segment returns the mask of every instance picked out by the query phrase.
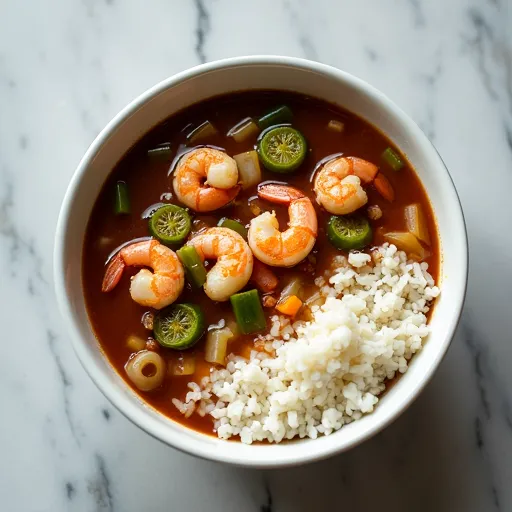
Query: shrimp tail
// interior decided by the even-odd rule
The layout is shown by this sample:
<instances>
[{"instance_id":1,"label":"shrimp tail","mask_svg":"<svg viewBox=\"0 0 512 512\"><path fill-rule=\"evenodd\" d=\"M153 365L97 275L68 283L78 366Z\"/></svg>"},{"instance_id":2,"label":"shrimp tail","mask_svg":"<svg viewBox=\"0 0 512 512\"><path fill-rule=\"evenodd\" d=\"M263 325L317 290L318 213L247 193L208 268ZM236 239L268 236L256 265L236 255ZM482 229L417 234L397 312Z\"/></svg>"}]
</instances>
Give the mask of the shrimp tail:
<instances>
[{"instance_id":1,"label":"shrimp tail","mask_svg":"<svg viewBox=\"0 0 512 512\"><path fill-rule=\"evenodd\" d=\"M363 183L368 184L372 182L375 178L378 172L378 167L372 163L357 157L347 157L347 160L351 163L352 167L350 174L354 174L356 176L360 178Z\"/></svg>"},{"instance_id":2,"label":"shrimp tail","mask_svg":"<svg viewBox=\"0 0 512 512\"><path fill-rule=\"evenodd\" d=\"M295 188L289 186L278 184L263 184L258 189L258 193L259 197L277 204L289 205L291 202L305 197L301 191Z\"/></svg>"},{"instance_id":3,"label":"shrimp tail","mask_svg":"<svg viewBox=\"0 0 512 512\"><path fill-rule=\"evenodd\" d=\"M225 192L228 200L228 202L230 202L235 199L239 192L241 188L240 184L235 186L229 189L224 189Z\"/></svg>"},{"instance_id":4,"label":"shrimp tail","mask_svg":"<svg viewBox=\"0 0 512 512\"><path fill-rule=\"evenodd\" d=\"M117 253L109 263L106 270L102 284L102 292L109 292L114 289L119 282L121 278L126 265L120 253Z\"/></svg>"},{"instance_id":5,"label":"shrimp tail","mask_svg":"<svg viewBox=\"0 0 512 512\"><path fill-rule=\"evenodd\" d=\"M216 189L212 187L200 189L197 194L195 208L198 211L210 211L221 208L235 199L241 187L238 185L229 189Z\"/></svg>"},{"instance_id":6,"label":"shrimp tail","mask_svg":"<svg viewBox=\"0 0 512 512\"><path fill-rule=\"evenodd\" d=\"M395 198L395 193L393 188L391 184L384 174L379 173L374 181L374 185L376 189L380 194L383 198L390 202L393 202Z\"/></svg>"}]
</instances>

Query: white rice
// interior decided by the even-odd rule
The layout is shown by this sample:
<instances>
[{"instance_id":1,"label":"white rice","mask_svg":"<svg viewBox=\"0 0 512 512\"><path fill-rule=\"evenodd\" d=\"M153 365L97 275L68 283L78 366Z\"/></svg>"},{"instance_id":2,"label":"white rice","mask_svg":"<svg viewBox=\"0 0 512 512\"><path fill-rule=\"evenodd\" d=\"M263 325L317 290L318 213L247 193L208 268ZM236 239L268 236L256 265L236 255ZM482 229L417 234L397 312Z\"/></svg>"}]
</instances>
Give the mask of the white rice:
<instances>
[{"instance_id":1,"label":"white rice","mask_svg":"<svg viewBox=\"0 0 512 512\"><path fill-rule=\"evenodd\" d=\"M315 438L319 435L328 435L373 410L389 379L407 370L409 359L420 349L429 332L426 315L432 300L440 293L428 271L428 264L408 261L405 254L392 245L385 244L370 255L363 253L351 253L347 258L336 257L336 268L330 277L315 279L325 304L311 306L313 321L291 323L287 317L274 316L269 334L258 339L255 344L263 351L253 350L249 360L230 355L225 369L214 371L198 385L191 382L184 402L174 399L174 404L187 418L194 412L204 416L209 413L214 420L214 428L219 438L226 439L238 435L243 443L265 440L275 442L296 437Z\"/></svg>"}]
</instances>

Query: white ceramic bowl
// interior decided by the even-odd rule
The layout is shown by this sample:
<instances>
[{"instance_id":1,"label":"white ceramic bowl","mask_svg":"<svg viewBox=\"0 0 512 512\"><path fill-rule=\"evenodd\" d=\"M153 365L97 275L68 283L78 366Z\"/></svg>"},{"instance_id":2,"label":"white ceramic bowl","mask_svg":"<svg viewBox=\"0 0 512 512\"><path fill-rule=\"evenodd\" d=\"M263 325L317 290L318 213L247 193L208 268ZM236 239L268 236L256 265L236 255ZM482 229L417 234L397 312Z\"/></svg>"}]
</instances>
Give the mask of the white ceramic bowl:
<instances>
[{"instance_id":1,"label":"white ceramic bowl","mask_svg":"<svg viewBox=\"0 0 512 512\"><path fill-rule=\"evenodd\" d=\"M204 458L247 466L272 467L292 465L320 459L351 448L381 430L409 406L432 376L447 350L458 322L464 300L467 277L467 240L462 210L453 184L440 156L416 124L384 95L363 81L332 67L300 59L270 56L254 56L229 59L198 66L163 81L134 100L106 126L89 148L74 174L64 199L58 223L55 244L55 284L58 301L79 358L92 379L111 402L132 421L153 436L176 448ZM247 445L237 442L228 442L193 431L163 416L143 402L124 382L104 357L92 332L84 302L81 278L83 240L86 227L93 205L108 174L127 151L147 132L174 113L201 100L233 91L250 89L277 89L294 91L322 99L345 108L365 119L384 133L403 151L417 172L427 191L437 219L442 251L441 282L442 293L437 302L431 322L432 333L422 351L414 357L407 372L379 403L374 412L326 437L276 445L265 444Z\"/></svg>"}]
</instances>

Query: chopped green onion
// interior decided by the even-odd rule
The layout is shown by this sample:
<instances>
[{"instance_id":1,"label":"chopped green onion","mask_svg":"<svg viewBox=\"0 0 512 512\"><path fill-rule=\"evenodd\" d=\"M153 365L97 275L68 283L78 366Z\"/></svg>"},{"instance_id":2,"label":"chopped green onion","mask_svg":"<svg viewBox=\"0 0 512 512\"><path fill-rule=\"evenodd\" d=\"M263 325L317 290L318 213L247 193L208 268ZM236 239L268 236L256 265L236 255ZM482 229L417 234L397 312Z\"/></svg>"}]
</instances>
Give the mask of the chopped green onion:
<instances>
[{"instance_id":1,"label":"chopped green onion","mask_svg":"<svg viewBox=\"0 0 512 512\"><path fill-rule=\"evenodd\" d=\"M235 141L239 143L244 141L250 137L259 133L260 130L257 125L252 118L248 117L238 123L228 131L227 136L232 137Z\"/></svg>"},{"instance_id":2,"label":"chopped green onion","mask_svg":"<svg viewBox=\"0 0 512 512\"><path fill-rule=\"evenodd\" d=\"M172 148L170 143L166 142L167 143L162 143L158 145L154 148L147 150L147 156L152 159L157 160L166 161L171 159L172 152Z\"/></svg>"},{"instance_id":3,"label":"chopped green onion","mask_svg":"<svg viewBox=\"0 0 512 512\"><path fill-rule=\"evenodd\" d=\"M266 321L261 303L259 297L258 291L254 289L249 291L232 295L230 300L237 323L240 329L243 334L248 334L263 330L266 326Z\"/></svg>"},{"instance_id":4,"label":"chopped green onion","mask_svg":"<svg viewBox=\"0 0 512 512\"><path fill-rule=\"evenodd\" d=\"M119 181L116 183L115 194L115 212L117 215L130 213L130 202L129 197L128 188L127 184L123 181Z\"/></svg>"},{"instance_id":5,"label":"chopped green onion","mask_svg":"<svg viewBox=\"0 0 512 512\"><path fill-rule=\"evenodd\" d=\"M328 129L335 132L342 133L343 133L345 127L343 122L336 120L330 120L327 126Z\"/></svg>"},{"instance_id":6,"label":"chopped green onion","mask_svg":"<svg viewBox=\"0 0 512 512\"><path fill-rule=\"evenodd\" d=\"M388 147L382 154L382 158L393 170L397 171L401 170L404 166L404 162L400 157L392 148Z\"/></svg>"},{"instance_id":7,"label":"chopped green onion","mask_svg":"<svg viewBox=\"0 0 512 512\"><path fill-rule=\"evenodd\" d=\"M228 218L224 216L217 224L218 227L223 227L228 228L236 232L242 236L247 241L248 232L247 228L239 222Z\"/></svg>"},{"instance_id":8,"label":"chopped green onion","mask_svg":"<svg viewBox=\"0 0 512 512\"><path fill-rule=\"evenodd\" d=\"M269 112L257 120L257 124L260 129L264 129L273 125L291 122L293 116L292 112L288 106L282 105Z\"/></svg>"},{"instance_id":9,"label":"chopped green onion","mask_svg":"<svg viewBox=\"0 0 512 512\"><path fill-rule=\"evenodd\" d=\"M185 245L176 252L185 269L188 280L194 287L199 288L205 283L207 274L205 267L196 249L190 245Z\"/></svg>"},{"instance_id":10,"label":"chopped green onion","mask_svg":"<svg viewBox=\"0 0 512 512\"><path fill-rule=\"evenodd\" d=\"M189 143L194 144L199 141L208 137L212 137L218 133L217 129L209 121L205 121L187 135L187 139Z\"/></svg>"}]
</instances>

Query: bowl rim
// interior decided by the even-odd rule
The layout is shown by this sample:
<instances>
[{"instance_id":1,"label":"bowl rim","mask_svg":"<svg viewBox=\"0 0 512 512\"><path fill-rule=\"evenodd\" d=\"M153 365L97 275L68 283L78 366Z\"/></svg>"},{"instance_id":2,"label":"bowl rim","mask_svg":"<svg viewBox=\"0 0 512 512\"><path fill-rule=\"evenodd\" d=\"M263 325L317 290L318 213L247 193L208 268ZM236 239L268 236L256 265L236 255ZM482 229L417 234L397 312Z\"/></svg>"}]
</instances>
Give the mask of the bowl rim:
<instances>
[{"instance_id":1,"label":"bowl rim","mask_svg":"<svg viewBox=\"0 0 512 512\"><path fill-rule=\"evenodd\" d=\"M175 74L161 81L138 96L122 109L98 134L85 153L74 172L64 196L57 223L54 245L54 285L58 306L72 340L73 347L84 369L103 394L120 412L148 434L174 448L207 460L219 461L245 467L266 468L286 467L320 460L351 449L381 431L399 417L415 400L430 380L447 352L453 338L462 313L467 289L469 251L466 226L461 203L451 175L435 147L414 121L383 93L363 80L332 66L300 58L275 55L254 55L228 58L198 65ZM179 83L209 72L228 68L258 66L280 66L316 72L346 83L366 93L393 112L406 126L406 131L422 142L431 146L439 159L440 167L446 172L455 200L451 214L457 217L456 222L460 226L463 258L459 263L463 284L457 294L457 301L453 305L453 313L447 335L426 372L408 394L405 400L379 422L345 444L331 444L321 450L297 451L297 455L292 455L283 460L268 458L243 459L234 452L211 450L199 443L189 442L185 447L178 442L181 437L181 432L171 435L164 435L170 430L161 427L153 419L129 402L118 387L111 384L88 351L77 326L67 292L66 273L65 241L74 198L77 194L84 176L94 158L108 141L110 136L126 119L156 96Z\"/></svg>"}]
</instances>

